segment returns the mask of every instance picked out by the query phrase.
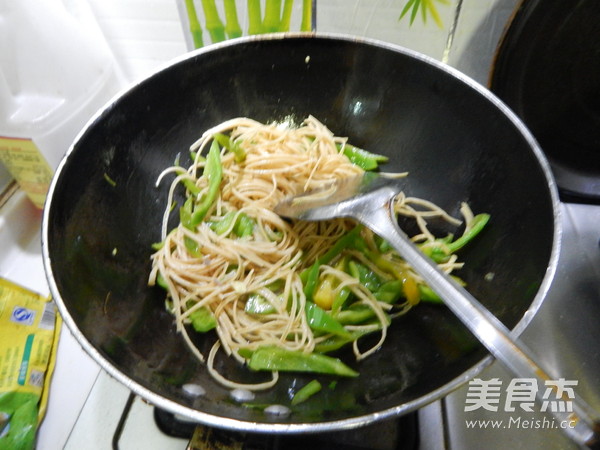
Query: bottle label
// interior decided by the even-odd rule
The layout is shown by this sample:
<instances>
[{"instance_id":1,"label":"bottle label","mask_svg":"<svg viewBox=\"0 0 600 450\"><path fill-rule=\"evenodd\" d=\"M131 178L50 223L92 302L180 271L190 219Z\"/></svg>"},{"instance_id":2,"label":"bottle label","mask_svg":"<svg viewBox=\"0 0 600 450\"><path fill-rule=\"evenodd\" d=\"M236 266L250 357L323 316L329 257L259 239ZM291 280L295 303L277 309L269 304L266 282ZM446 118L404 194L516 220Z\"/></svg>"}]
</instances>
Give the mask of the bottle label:
<instances>
[{"instance_id":1,"label":"bottle label","mask_svg":"<svg viewBox=\"0 0 600 450\"><path fill-rule=\"evenodd\" d=\"M0 161L4 164L20 186L25 192L33 203L39 208L43 208L48 189L53 176L53 172L46 160L33 141L30 139L3 137L0 136Z\"/></svg>"}]
</instances>

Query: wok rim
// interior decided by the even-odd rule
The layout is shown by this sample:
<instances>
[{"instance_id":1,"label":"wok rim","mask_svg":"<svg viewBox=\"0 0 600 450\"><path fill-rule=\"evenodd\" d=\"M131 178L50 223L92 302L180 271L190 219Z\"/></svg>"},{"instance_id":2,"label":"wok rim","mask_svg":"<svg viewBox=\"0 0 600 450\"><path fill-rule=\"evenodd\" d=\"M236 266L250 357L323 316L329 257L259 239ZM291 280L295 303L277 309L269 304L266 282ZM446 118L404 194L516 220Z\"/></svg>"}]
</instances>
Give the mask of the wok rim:
<instances>
[{"instance_id":1,"label":"wok rim","mask_svg":"<svg viewBox=\"0 0 600 450\"><path fill-rule=\"evenodd\" d=\"M487 355L460 375L436 389L411 401L381 411L333 421L286 423L254 422L218 416L188 407L162 396L136 382L122 372L99 352L79 329L64 302L54 279L48 245L50 212L55 190L62 172L71 154L88 131L116 103L129 92L156 75L182 62L200 55L219 51L224 48L255 42L293 38L329 40L364 44L399 53L426 63L460 81L490 102L508 119L527 142L541 169L547 182L553 211L553 241L549 260L543 280L532 302L519 321L511 331L512 337L518 337L527 327L539 309L549 289L557 269L562 236L561 212L557 185L551 171L549 163L536 140L524 123L507 105L488 89L460 71L441 62L432 57L404 47L375 39L345 34L324 32L286 32L242 37L233 39L188 52L171 60L142 78L131 83L120 91L93 115L77 135L60 162L50 185L42 217L42 230L41 239L43 264L50 292L67 327L84 351L110 375L134 393L155 406L176 414L180 414L203 425L244 432L299 434L339 431L357 428L412 412L449 394L480 373L494 361L493 355Z\"/></svg>"}]
</instances>

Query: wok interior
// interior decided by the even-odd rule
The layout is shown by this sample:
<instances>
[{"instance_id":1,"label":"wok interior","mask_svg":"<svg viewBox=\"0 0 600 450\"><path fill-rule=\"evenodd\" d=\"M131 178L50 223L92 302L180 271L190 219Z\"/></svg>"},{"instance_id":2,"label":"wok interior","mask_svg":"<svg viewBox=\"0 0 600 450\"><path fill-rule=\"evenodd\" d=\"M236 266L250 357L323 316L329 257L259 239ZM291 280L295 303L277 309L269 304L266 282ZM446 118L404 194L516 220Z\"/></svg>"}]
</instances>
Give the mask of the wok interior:
<instances>
[{"instance_id":1,"label":"wok interior","mask_svg":"<svg viewBox=\"0 0 600 450\"><path fill-rule=\"evenodd\" d=\"M358 364L346 350L338 354L362 374L358 379L338 381L334 389L327 377L284 375L275 389L259 394L255 402L289 404L289 391L317 377L327 389L300 406L287 418L269 418L256 409L241 407L229 399L229 391L213 381L176 333L173 318L164 309L164 291L147 286L152 242L160 241L160 226L169 182L155 188L156 176L180 154L183 166L188 162L187 149L205 129L238 115L267 122L290 116L301 119L312 113L337 135L348 136L352 144L390 157L386 171L409 171L411 194L430 199L456 215L461 201L468 201L474 211L491 213L491 223L474 244L460 253L466 265L459 275L468 282L468 289L509 327L514 327L529 307L545 275L553 244L553 207L546 177L523 134L493 103L458 78L414 56L375 45L341 39L309 37L248 41L192 55L135 86L107 108L79 138L56 179L45 234L52 273L62 303L86 341L123 375L160 396L213 417L227 417L250 423L311 423L337 421L394 409L401 412L419 406L423 396L445 385L480 361L487 353L445 306L422 304L395 322L381 351ZM216 366L233 378L264 379L223 358ZM200 383L208 392L195 400L185 396L180 388L183 383ZM215 337L195 337L205 355Z\"/></svg>"}]
</instances>

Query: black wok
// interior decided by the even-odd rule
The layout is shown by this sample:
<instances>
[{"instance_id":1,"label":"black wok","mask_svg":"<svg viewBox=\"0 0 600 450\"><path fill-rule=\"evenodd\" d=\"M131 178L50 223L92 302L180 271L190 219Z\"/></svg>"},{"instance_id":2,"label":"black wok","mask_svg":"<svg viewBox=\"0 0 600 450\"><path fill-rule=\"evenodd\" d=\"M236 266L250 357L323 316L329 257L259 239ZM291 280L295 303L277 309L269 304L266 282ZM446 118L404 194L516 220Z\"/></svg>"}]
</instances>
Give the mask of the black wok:
<instances>
[{"instance_id":1,"label":"black wok","mask_svg":"<svg viewBox=\"0 0 600 450\"><path fill-rule=\"evenodd\" d=\"M97 114L79 136L61 164L50 189L43 222L44 261L52 293L67 324L84 348L112 375L153 404L209 425L242 430L277 432L321 431L353 427L413 410L444 395L474 376L491 361L486 352L449 310L440 305L422 304L394 322L383 349L359 364L343 350L339 355L362 374L357 379L343 380L295 408L289 417L272 417L233 402L227 389L214 382L176 333L173 318L164 308L164 291L147 286L152 242L160 241L160 225L169 183L154 187L158 174L180 155L185 165L188 147L206 129L234 116L247 116L266 122L290 116L301 119L312 113L338 135L348 136L353 144L391 157L386 171L409 171L412 194L430 199L456 215L461 201L468 201L474 211L491 213L491 223L476 242L461 253L466 265L461 273L470 291L509 327L521 332L538 307L554 273L560 236L556 190L547 164L531 135L511 112L483 88L454 71L418 54L380 43L343 37L295 35L241 39L189 54L129 89ZM257 395L256 404L289 404L289 393L314 376L284 375L275 389ZM224 358L216 366L231 377L257 377ZM189 398L180 386L194 382L206 388L205 396ZM215 336L195 338L205 354Z\"/></svg>"}]
</instances>

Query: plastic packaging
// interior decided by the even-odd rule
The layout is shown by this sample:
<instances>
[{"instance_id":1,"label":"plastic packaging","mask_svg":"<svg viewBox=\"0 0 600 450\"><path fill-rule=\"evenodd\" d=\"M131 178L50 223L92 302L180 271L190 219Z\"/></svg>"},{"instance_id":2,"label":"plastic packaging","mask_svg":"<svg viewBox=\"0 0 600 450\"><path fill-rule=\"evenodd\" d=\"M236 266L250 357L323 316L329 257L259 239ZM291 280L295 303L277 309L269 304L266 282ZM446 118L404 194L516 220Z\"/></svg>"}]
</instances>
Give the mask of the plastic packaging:
<instances>
[{"instance_id":1,"label":"plastic packaging","mask_svg":"<svg viewBox=\"0 0 600 450\"><path fill-rule=\"evenodd\" d=\"M4 0L0 5L0 159L36 205L42 207L53 172L77 134L90 117L114 95L125 83L113 56L96 23L87 3L81 0L71 0L65 4L60 0Z\"/></svg>"},{"instance_id":2,"label":"plastic packaging","mask_svg":"<svg viewBox=\"0 0 600 450\"><path fill-rule=\"evenodd\" d=\"M0 450L26 450L34 448L37 429L44 415L47 401L49 384L54 366L61 320L52 301L4 279L0 279Z\"/></svg>"}]
</instances>

